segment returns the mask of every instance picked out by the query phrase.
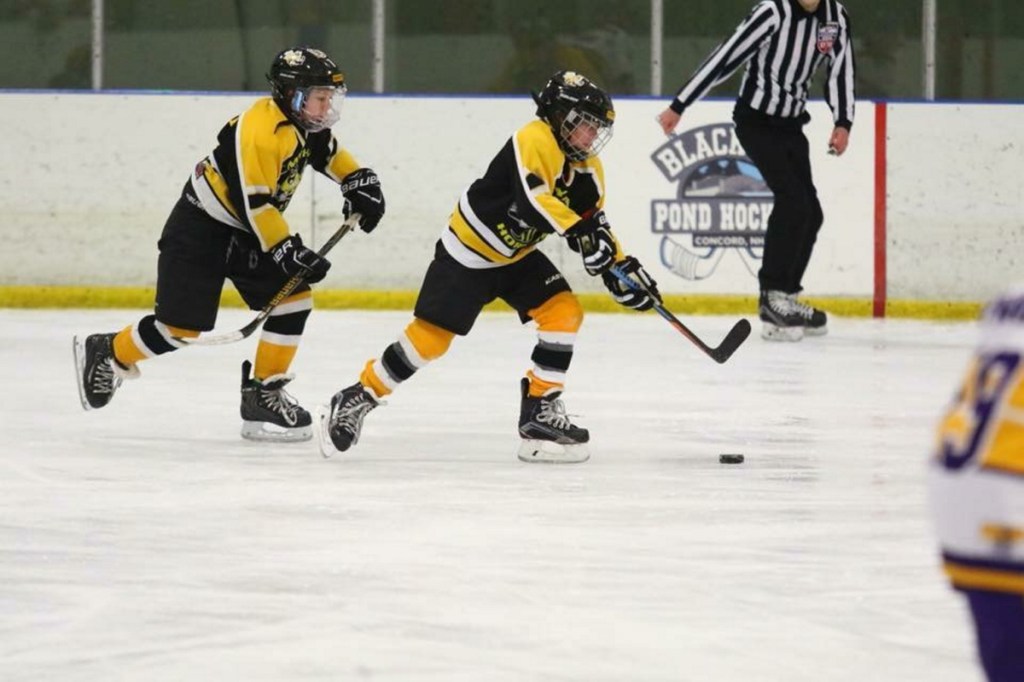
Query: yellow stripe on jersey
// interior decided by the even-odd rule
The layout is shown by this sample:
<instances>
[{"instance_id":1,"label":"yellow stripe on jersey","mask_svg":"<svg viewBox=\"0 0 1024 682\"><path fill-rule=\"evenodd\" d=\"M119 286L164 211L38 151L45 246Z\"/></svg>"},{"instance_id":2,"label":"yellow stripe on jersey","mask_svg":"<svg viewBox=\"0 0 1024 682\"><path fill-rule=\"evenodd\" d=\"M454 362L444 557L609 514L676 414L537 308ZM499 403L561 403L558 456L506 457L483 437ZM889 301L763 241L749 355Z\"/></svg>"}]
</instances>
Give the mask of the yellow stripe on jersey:
<instances>
[{"instance_id":1,"label":"yellow stripe on jersey","mask_svg":"<svg viewBox=\"0 0 1024 682\"><path fill-rule=\"evenodd\" d=\"M563 172L566 160L548 124L540 120L535 120L518 130L513 136L513 140L520 180L528 194L534 211L556 232L561 234L578 222L581 216L570 208L563 200L556 196L556 182ZM595 170L599 196L597 207L603 206L603 171L600 160L592 156L584 165ZM539 178L544 184L531 188L529 182L530 174ZM530 215L523 211L524 218Z\"/></svg>"},{"instance_id":2,"label":"yellow stripe on jersey","mask_svg":"<svg viewBox=\"0 0 1024 682\"><path fill-rule=\"evenodd\" d=\"M972 566L967 566L946 560L944 564L944 570L953 584L960 588L975 589L1024 594L1024 573L1020 573Z\"/></svg>"},{"instance_id":3,"label":"yellow stripe on jersey","mask_svg":"<svg viewBox=\"0 0 1024 682\"><path fill-rule=\"evenodd\" d=\"M229 197L227 184L209 161L203 162L203 176L221 207L233 217L236 221L239 220L239 216Z\"/></svg>"},{"instance_id":4,"label":"yellow stripe on jersey","mask_svg":"<svg viewBox=\"0 0 1024 682\"><path fill-rule=\"evenodd\" d=\"M329 164L325 170L327 175L340 184L344 177L358 169L360 166L352 154L346 150L342 149L335 153L331 158Z\"/></svg>"},{"instance_id":5,"label":"yellow stripe on jersey","mask_svg":"<svg viewBox=\"0 0 1024 682\"><path fill-rule=\"evenodd\" d=\"M984 389L987 398L999 401L992 407L993 413L987 442L983 441L980 463L982 467L1024 476L1024 414L1024 374L1018 366L1002 396L998 395L998 384L1003 375L997 372L990 372L986 379L988 385ZM968 388L967 395L973 399L973 388Z\"/></svg>"},{"instance_id":6,"label":"yellow stripe on jersey","mask_svg":"<svg viewBox=\"0 0 1024 682\"><path fill-rule=\"evenodd\" d=\"M982 537L991 542L1001 545L1008 545L1024 541L1024 528L1020 528L991 523L987 523L982 526L981 531Z\"/></svg>"},{"instance_id":7,"label":"yellow stripe on jersey","mask_svg":"<svg viewBox=\"0 0 1024 682\"><path fill-rule=\"evenodd\" d=\"M1024 475L1024 444L1024 424L1016 420L1010 420L1004 412L995 426L991 438L981 462L982 467L1020 475Z\"/></svg>"},{"instance_id":8,"label":"yellow stripe on jersey","mask_svg":"<svg viewBox=\"0 0 1024 682\"><path fill-rule=\"evenodd\" d=\"M267 251L289 236L290 232L288 225L280 211L269 205L263 205L249 212L251 223L264 251Z\"/></svg>"},{"instance_id":9,"label":"yellow stripe on jersey","mask_svg":"<svg viewBox=\"0 0 1024 682\"><path fill-rule=\"evenodd\" d=\"M263 98L240 117L236 126L235 147L236 160L246 206L240 207L265 251L289 236L289 228L279 208L271 203L271 199L287 204L298 185L308 152L306 148L300 148L301 138L293 125L280 125L287 120L271 98Z\"/></svg>"},{"instance_id":10,"label":"yellow stripe on jersey","mask_svg":"<svg viewBox=\"0 0 1024 682\"><path fill-rule=\"evenodd\" d=\"M449 222L451 229L462 243L470 249L485 259L495 263L508 264L516 262L533 250L533 246L521 250L517 253L510 257L499 252L490 246L471 226L457 207L451 216Z\"/></svg>"}]
</instances>

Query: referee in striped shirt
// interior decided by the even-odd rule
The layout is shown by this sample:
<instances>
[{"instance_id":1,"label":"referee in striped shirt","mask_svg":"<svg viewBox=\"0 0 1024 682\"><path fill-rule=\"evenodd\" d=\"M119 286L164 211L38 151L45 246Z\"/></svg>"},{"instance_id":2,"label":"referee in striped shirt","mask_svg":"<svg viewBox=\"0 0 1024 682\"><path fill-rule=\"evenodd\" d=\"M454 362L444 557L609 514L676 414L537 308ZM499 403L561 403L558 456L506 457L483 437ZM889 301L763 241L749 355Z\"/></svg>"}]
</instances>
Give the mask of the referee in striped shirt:
<instances>
[{"instance_id":1,"label":"referee in striped shirt","mask_svg":"<svg viewBox=\"0 0 1024 682\"><path fill-rule=\"evenodd\" d=\"M759 316L764 324L762 337L772 340L798 341L806 335L825 334L827 319L825 313L796 299L823 217L811 171L808 142L801 128L811 119L805 108L812 75L823 62L828 62L825 97L833 113L834 127L829 142L829 153L839 156L845 153L854 116L854 61L848 12L837 0L760 0L731 37L710 54L657 119L666 135L672 134L684 111L743 64L747 65L733 113L737 137L774 194L774 207L768 222L760 278Z\"/></svg>"}]
</instances>

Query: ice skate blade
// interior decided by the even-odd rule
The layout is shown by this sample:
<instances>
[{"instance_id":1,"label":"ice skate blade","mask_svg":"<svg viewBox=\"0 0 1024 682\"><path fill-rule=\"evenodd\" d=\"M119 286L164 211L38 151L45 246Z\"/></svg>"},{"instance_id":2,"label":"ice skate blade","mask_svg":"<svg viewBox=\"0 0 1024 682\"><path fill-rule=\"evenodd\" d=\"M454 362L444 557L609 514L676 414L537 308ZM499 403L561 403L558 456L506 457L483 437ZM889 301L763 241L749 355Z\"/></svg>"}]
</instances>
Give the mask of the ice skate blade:
<instances>
[{"instance_id":1,"label":"ice skate blade","mask_svg":"<svg viewBox=\"0 0 1024 682\"><path fill-rule=\"evenodd\" d=\"M531 463L579 463L587 461L590 457L589 449L587 443L571 444L561 444L550 441L527 439L523 439L517 454L519 460Z\"/></svg>"},{"instance_id":2,"label":"ice skate blade","mask_svg":"<svg viewBox=\"0 0 1024 682\"><path fill-rule=\"evenodd\" d=\"M285 428L265 422L251 421L243 421L241 432L242 437L248 440L267 442L304 442L309 440L313 437L312 426L307 426L292 428Z\"/></svg>"},{"instance_id":3,"label":"ice skate blade","mask_svg":"<svg viewBox=\"0 0 1024 682\"><path fill-rule=\"evenodd\" d=\"M325 458L330 458L334 455L340 452L333 444L329 432L329 426L331 411L330 405L318 405L314 411L313 422L315 429L315 434L318 447L320 454Z\"/></svg>"},{"instance_id":4,"label":"ice skate blade","mask_svg":"<svg viewBox=\"0 0 1024 682\"><path fill-rule=\"evenodd\" d=\"M826 335L828 331L827 326L817 327L818 328L806 327L804 329L804 335L810 337L818 337Z\"/></svg>"},{"instance_id":5,"label":"ice skate blade","mask_svg":"<svg viewBox=\"0 0 1024 682\"><path fill-rule=\"evenodd\" d=\"M797 342L803 339L805 329L801 326L797 327L781 327L768 322L763 322L762 332L761 335L764 340L780 342Z\"/></svg>"},{"instance_id":6,"label":"ice skate blade","mask_svg":"<svg viewBox=\"0 0 1024 682\"><path fill-rule=\"evenodd\" d=\"M85 358L84 340L75 335L73 338L73 350L76 373L76 382L82 407L86 411L90 411L93 409L87 400L83 383L83 378Z\"/></svg>"}]
</instances>

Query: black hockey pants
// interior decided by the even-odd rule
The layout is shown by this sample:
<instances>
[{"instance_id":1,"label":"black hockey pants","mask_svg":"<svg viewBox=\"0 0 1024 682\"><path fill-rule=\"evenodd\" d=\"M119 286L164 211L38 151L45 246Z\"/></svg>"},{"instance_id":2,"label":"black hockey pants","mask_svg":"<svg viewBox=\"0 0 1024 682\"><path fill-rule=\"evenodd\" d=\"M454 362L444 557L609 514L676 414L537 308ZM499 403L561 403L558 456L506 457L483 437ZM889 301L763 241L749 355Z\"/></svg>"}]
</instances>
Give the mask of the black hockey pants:
<instances>
[{"instance_id":1,"label":"black hockey pants","mask_svg":"<svg viewBox=\"0 0 1024 682\"><path fill-rule=\"evenodd\" d=\"M791 120L766 116L738 102L734 114L737 136L748 156L757 167L774 196L774 207L768 221L759 280L761 290L778 290L787 293L798 293L824 216L812 178L807 139L802 130L809 116Z\"/></svg>"}]
</instances>

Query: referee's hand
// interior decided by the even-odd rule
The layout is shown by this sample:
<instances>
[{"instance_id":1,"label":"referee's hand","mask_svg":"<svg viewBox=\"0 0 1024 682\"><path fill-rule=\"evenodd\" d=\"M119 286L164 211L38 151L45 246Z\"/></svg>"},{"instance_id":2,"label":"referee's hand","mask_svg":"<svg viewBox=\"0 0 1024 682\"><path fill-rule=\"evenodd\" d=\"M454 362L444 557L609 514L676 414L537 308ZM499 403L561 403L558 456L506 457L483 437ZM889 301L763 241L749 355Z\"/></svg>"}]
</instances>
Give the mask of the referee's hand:
<instances>
[{"instance_id":1,"label":"referee's hand","mask_svg":"<svg viewBox=\"0 0 1024 682\"><path fill-rule=\"evenodd\" d=\"M677 113L670 108L667 108L658 115L656 119L661 127L665 135L671 135L674 131L681 117L681 114Z\"/></svg>"},{"instance_id":2,"label":"referee's hand","mask_svg":"<svg viewBox=\"0 0 1024 682\"><path fill-rule=\"evenodd\" d=\"M829 141L829 153L840 157L845 151L848 145L849 139L849 130L844 127L836 126L833 131Z\"/></svg>"}]
</instances>

